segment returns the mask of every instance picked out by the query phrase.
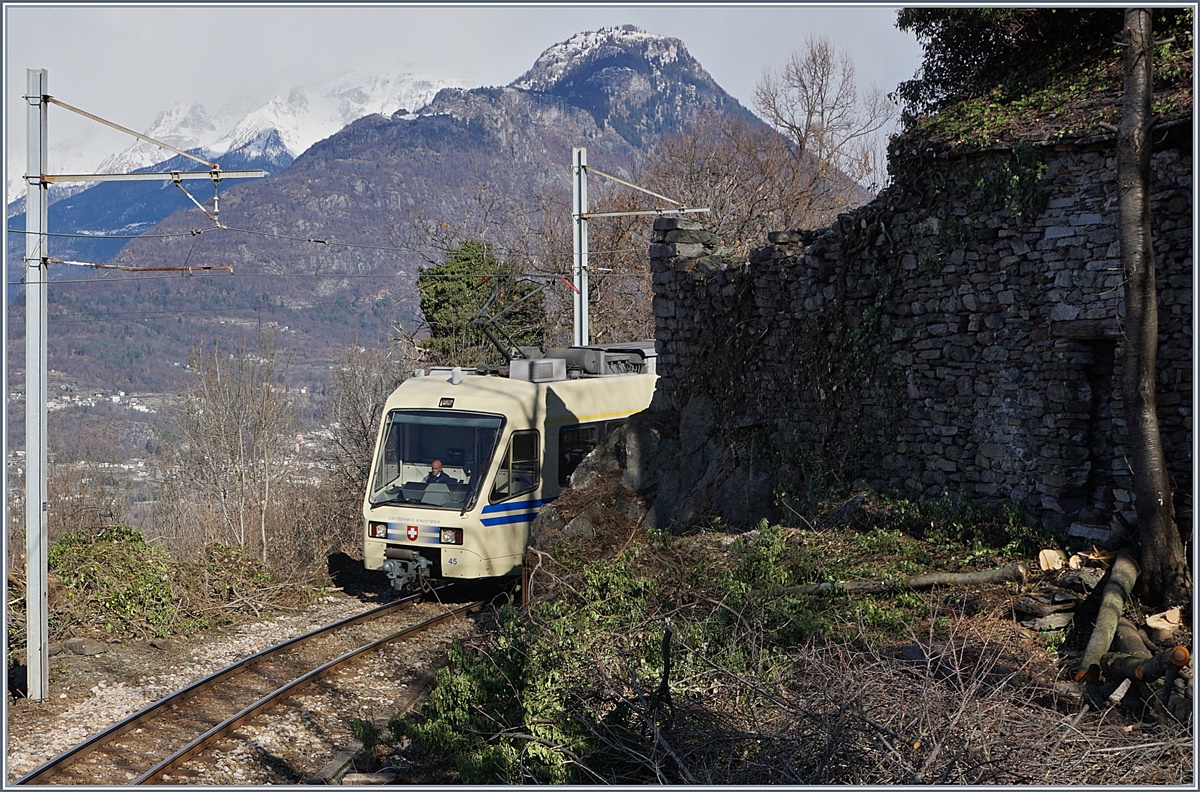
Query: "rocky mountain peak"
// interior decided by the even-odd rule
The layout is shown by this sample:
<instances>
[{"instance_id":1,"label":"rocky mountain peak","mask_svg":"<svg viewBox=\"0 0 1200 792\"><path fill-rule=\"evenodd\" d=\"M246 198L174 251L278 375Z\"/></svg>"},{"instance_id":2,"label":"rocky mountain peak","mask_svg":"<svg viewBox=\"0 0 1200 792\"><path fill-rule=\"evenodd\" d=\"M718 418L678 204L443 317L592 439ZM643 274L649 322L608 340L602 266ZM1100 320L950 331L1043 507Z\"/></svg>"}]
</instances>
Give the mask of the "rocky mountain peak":
<instances>
[{"instance_id":1,"label":"rocky mountain peak","mask_svg":"<svg viewBox=\"0 0 1200 792\"><path fill-rule=\"evenodd\" d=\"M685 60L690 66L703 71L687 52L682 42L677 39L649 33L630 25L582 32L547 49L535 62L529 71L512 83L512 87L548 93L559 93L583 76L606 70L637 72L644 74L661 74L669 64Z\"/></svg>"},{"instance_id":2,"label":"rocky mountain peak","mask_svg":"<svg viewBox=\"0 0 1200 792\"><path fill-rule=\"evenodd\" d=\"M216 124L203 105L192 102L178 102L160 112L151 126L146 132L147 136L177 148L190 149L211 141L216 133ZM173 156L171 152L151 143L139 140L122 151L106 157L97 169L102 173L126 173L149 167Z\"/></svg>"},{"instance_id":3,"label":"rocky mountain peak","mask_svg":"<svg viewBox=\"0 0 1200 792\"><path fill-rule=\"evenodd\" d=\"M172 145L189 144L210 134L215 130L215 123L202 104L191 102L181 102L172 105L159 114L146 134L150 136Z\"/></svg>"},{"instance_id":4,"label":"rocky mountain peak","mask_svg":"<svg viewBox=\"0 0 1200 792\"><path fill-rule=\"evenodd\" d=\"M676 128L702 113L725 112L749 115L748 111L726 93L690 54L679 39L650 33L629 25L580 33L547 49L528 71L509 87L549 95L590 112L599 126L612 128L634 145L640 147L669 128Z\"/></svg>"}]
</instances>

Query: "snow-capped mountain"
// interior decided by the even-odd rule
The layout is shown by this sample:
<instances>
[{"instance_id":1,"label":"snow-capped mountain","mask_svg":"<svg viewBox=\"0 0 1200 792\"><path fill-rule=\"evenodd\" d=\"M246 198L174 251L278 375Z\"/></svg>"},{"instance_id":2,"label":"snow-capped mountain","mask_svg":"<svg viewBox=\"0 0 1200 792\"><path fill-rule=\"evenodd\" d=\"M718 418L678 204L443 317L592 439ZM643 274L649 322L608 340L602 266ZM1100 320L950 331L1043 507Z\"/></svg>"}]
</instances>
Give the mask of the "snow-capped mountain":
<instances>
[{"instance_id":1,"label":"snow-capped mountain","mask_svg":"<svg viewBox=\"0 0 1200 792\"><path fill-rule=\"evenodd\" d=\"M399 77L385 77L352 71L338 78L329 85L312 89L296 86L286 98L276 97L244 117L221 138L205 149L215 156L220 156L259 138L264 130L275 129L294 158L305 151L314 143L335 133L354 120L370 114L392 115L395 111L420 108L449 83L431 78L406 75Z\"/></svg>"},{"instance_id":2,"label":"snow-capped mountain","mask_svg":"<svg viewBox=\"0 0 1200 792\"><path fill-rule=\"evenodd\" d=\"M689 57L678 39L649 33L628 25L622 27L583 32L551 47L538 57L530 70L512 83L512 87L535 91L548 92L560 87L572 72L604 58L627 56L632 51L638 51L651 70L662 72L666 64L677 62L682 54L685 59Z\"/></svg>"},{"instance_id":3,"label":"snow-capped mountain","mask_svg":"<svg viewBox=\"0 0 1200 792\"><path fill-rule=\"evenodd\" d=\"M151 127L142 134L179 149L186 150L210 145L218 134L218 124L201 104L182 102L173 105L159 114ZM139 139L127 149L107 157L98 166L97 171L103 173L126 173L149 167L173 157L176 153Z\"/></svg>"},{"instance_id":4,"label":"snow-capped mountain","mask_svg":"<svg viewBox=\"0 0 1200 792\"><path fill-rule=\"evenodd\" d=\"M511 84L512 88L557 97L591 113L599 125L611 127L636 146L647 145L667 130L701 115L723 111L753 117L722 89L685 48L679 39L649 33L630 25L580 33L547 49L535 62L531 69Z\"/></svg>"},{"instance_id":5,"label":"snow-capped mountain","mask_svg":"<svg viewBox=\"0 0 1200 792\"><path fill-rule=\"evenodd\" d=\"M418 109L442 89L456 83L420 74L380 75L354 70L317 83L292 88L286 95L278 95L246 112L246 98L228 101L222 109L212 113L199 103L181 102L166 108L143 134L181 150L201 152L200 156L215 160L246 145L272 137L263 133L273 129L293 160L314 143L333 134L357 118L377 113L389 115L401 109ZM59 172L123 173L151 167L176 156L173 151L139 140L118 153L95 151L83 137L52 146L50 156ZM10 153L7 194L9 204L24 195L24 149ZM80 191L56 188L51 195L52 202Z\"/></svg>"},{"instance_id":6,"label":"snow-capped mountain","mask_svg":"<svg viewBox=\"0 0 1200 792\"><path fill-rule=\"evenodd\" d=\"M212 224L171 184L155 190L153 208L143 181L102 185L109 188L139 186L138 195L114 192L102 202L88 192L50 207L55 228L144 230L140 223L157 216L153 231L115 251L84 247L88 239L57 237L50 242L53 256L133 267L193 264L234 267L239 276L128 279L99 277L85 289L59 289L55 294L64 315L134 317L104 321L107 335L137 340L126 344L96 345L87 322L62 323L50 366L84 382L86 364L104 372L106 385L133 391L167 391L179 371L169 361L184 360L198 339L226 336L231 316L244 321L250 305L256 322L288 327L279 347L299 363L292 375L318 384L346 346L399 321L413 327L420 310L413 282L427 259L397 242L426 219L442 222L453 234L479 227L480 199L491 201L517 227L551 209L560 225L569 220L571 148L586 144L590 160L611 173L630 177L667 135L680 133L694 119L735 115L755 124L754 116L718 86L679 40L631 29L613 29L578 35L549 49L523 77L510 85L473 88L447 87L425 102L433 81L415 95L389 95L386 82L352 81L341 90L293 92L242 117L214 147L241 146L219 160L224 168L256 167L233 157L259 145L286 148L320 136L287 166L269 177L221 187L221 215L229 233L196 233ZM200 180L191 189L200 201L214 193ZM126 349L140 349L137 367L127 362ZM349 114L362 117L326 133ZM173 206L183 211L155 214Z\"/></svg>"}]
</instances>

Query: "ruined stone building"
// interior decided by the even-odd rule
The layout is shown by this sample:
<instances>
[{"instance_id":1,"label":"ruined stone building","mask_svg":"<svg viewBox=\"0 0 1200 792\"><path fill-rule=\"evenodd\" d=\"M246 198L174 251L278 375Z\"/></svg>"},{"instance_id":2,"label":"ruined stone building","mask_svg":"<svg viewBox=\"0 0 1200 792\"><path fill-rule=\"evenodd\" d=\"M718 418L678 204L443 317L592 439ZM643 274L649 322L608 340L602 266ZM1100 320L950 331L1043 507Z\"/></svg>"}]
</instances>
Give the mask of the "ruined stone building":
<instances>
[{"instance_id":1,"label":"ruined stone building","mask_svg":"<svg viewBox=\"0 0 1200 792\"><path fill-rule=\"evenodd\" d=\"M915 496L962 495L976 502L1014 506L1027 521L1103 541L1135 519L1121 395L1123 291L1118 242L1115 141L1108 137L963 151L911 143L892 150L893 183L876 200L819 232L779 231L747 260L726 260L715 240L689 220L660 218L651 248L661 381L651 411L690 470L665 470L656 484L658 521L714 514L733 524L786 517L789 508L831 481L863 481L879 489ZM1156 132L1152 180L1153 239L1159 295L1158 407L1178 519L1185 538L1192 530L1193 175L1191 122Z\"/></svg>"}]
</instances>

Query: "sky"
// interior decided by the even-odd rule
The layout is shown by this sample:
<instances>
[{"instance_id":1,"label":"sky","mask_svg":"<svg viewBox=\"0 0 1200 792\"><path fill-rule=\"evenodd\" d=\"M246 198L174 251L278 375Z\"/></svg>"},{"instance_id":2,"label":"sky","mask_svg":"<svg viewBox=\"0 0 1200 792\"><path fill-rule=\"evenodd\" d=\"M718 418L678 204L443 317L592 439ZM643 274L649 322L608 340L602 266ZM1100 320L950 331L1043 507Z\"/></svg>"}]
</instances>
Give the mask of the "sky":
<instances>
[{"instance_id":1,"label":"sky","mask_svg":"<svg viewBox=\"0 0 1200 792\"><path fill-rule=\"evenodd\" d=\"M16 153L24 159L26 70L46 68L49 93L61 101L138 131L147 129L161 110L179 101L196 101L214 110L235 95L268 100L320 75L357 70L422 74L469 87L505 85L522 75L545 49L579 32L630 23L648 32L677 37L718 83L746 107L752 107L754 87L767 67L776 68L811 35L825 36L851 56L861 85L875 84L889 91L915 73L921 57L916 38L893 27L899 6L856 3L839 5L795 3L269 3L4 3L5 163ZM81 135L112 138L113 154L133 143L131 138L53 106L47 124L50 148Z\"/></svg>"}]
</instances>

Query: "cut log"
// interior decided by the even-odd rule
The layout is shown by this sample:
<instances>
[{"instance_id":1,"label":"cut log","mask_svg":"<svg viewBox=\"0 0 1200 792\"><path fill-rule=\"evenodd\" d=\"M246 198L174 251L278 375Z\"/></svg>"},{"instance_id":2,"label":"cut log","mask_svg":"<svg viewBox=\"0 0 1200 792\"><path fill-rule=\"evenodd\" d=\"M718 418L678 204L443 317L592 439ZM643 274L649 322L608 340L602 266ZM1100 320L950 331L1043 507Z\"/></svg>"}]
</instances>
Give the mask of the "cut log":
<instances>
[{"instance_id":1,"label":"cut log","mask_svg":"<svg viewBox=\"0 0 1200 792\"><path fill-rule=\"evenodd\" d=\"M787 587L774 590L780 594L801 594L810 595L840 593L876 593L895 590L918 590L941 586L957 586L978 585L1002 582L1024 582L1029 577L1029 569L1025 564L1021 563L1006 567L979 572L965 573L927 573L913 576L897 581L876 580L872 581L842 581Z\"/></svg>"},{"instance_id":2,"label":"cut log","mask_svg":"<svg viewBox=\"0 0 1200 792\"><path fill-rule=\"evenodd\" d=\"M1109 574L1098 609L1092 633L1077 667L1075 678L1076 682L1096 682L1099 675L1101 658L1112 646L1120 618L1137 578L1139 572L1137 564L1127 552L1122 550L1115 560Z\"/></svg>"},{"instance_id":3,"label":"cut log","mask_svg":"<svg viewBox=\"0 0 1200 792\"><path fill-rule=\"evenodd\" d=\"M1128 619L1121 617L1118 621L1116 633L1116 651L1144 659L1149 659L1153 654L1146 645L1137 627Z\"/></svg>"},{"instance_id":4,"label":"cut log","mask_svg":"<svg viewBox=\"0 0 1200 792\"><path fill-rule=\"evenodd\" d=\"M1038 560L1041 570L1046 571L1063 569L1066 565L1067 561L1067 556L1063 551L1054 549L1044 549L1039 554Z\"/></svg>"},{"instance_id":5,"label":"cut log","mask_svg":"<svg viewBox=\"0 0 1200 792\"><path fill-rule=\"evenodd\" d=\"M1173 669L1177 670L1186 666L1190 659L1190 653L1185 647L1177 646L1159 653L1142 664L1138 673L1138 678L1147 681L1159 678Z\"/></svg>"},{"instance_id":6,"label":"cut log","mask_svg":"<svg viewBox=\"0 0 1200 792\"><path fill-rule=\"evenodd\" d=\"M1164 612L1151 615L1146 618L1146 629L1152 639L1157 642L1167 642L1182 625L1183 621L1181 608L1176 607Z\"/></svg>"},{"instance_id":7,"label":"cut log","mask_svg":"<svg viewBox=\"0 0 1200 792\"><path fill-rule=\"evenodd\" d=\"M1138 657L1120 652L1109 652L1102 656L1100 663L1106 678L1114 685L1119 679L1136 685L1140 697L1152 710L1159 719L1169 721L1173 720L1186 724L1190 723L1193 704L1191 695L1185 690L1180 690L1175 682L1180 670L1190 661L1190 654L1185 647L1175 647L1148 657Z\"/></svg>"}]
</instances>

